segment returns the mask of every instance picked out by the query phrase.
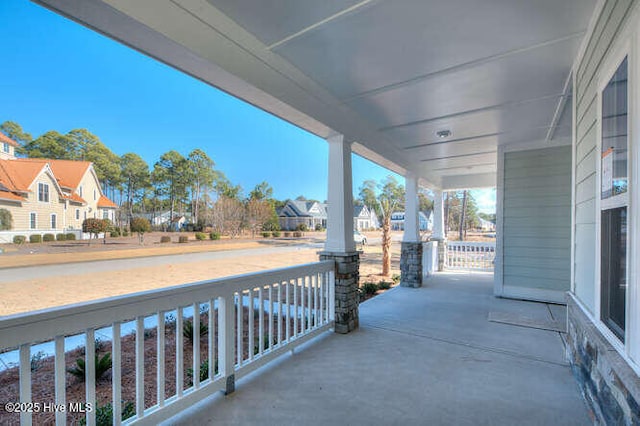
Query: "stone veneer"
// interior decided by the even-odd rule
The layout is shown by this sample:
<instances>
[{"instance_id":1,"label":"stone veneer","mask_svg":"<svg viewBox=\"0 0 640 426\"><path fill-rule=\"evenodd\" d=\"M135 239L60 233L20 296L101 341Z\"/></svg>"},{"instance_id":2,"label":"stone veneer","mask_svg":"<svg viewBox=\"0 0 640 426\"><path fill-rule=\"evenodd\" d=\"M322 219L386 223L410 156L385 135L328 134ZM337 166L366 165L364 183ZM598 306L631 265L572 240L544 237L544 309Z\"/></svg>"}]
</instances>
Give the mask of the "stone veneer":
<instances>
[{"instance_id":1,"label":"stone veneer","mask_svg":"<svg viewBox=\"0 0 640 426\"><path fill-rule=\"evenodd\" d=\"M422 286L422 275L423 271L422 266L423 246L422 242L402 242L401 247L401 257L400 261L401 277L401 281L400 285L406 287L412 287L416 288Z\"/></svg>"},{"instance_id":2,"label":"stone veneer","mask_svg":"<svg viewBox=\"0 0 640 426\"><path fill-rule=\"evenodd\" d=\"M567 354L574 374L579 384L583 395L591 410L591 415L596 423L605 425L635 425L640 424L640 380L638 376L611 344L607 341L595 325L589 319L578 305L572 295L568 295L568 317Z\"/></svg>"},{"instance_id":3,"label":"stone veneer","mask_svg":"<svg viewBox=\"0 0 640 426\"><path fill-rule=\"evenodd\" d=\"M333 260L336 262L335 283L335 322L334 329L336 333L345 334L357 329L359 325L359 313L358 309L359 299L358 287L359 283L359 252L340 253L330 252L320 252L320 261Z\"/></svg>"}]
</instances>

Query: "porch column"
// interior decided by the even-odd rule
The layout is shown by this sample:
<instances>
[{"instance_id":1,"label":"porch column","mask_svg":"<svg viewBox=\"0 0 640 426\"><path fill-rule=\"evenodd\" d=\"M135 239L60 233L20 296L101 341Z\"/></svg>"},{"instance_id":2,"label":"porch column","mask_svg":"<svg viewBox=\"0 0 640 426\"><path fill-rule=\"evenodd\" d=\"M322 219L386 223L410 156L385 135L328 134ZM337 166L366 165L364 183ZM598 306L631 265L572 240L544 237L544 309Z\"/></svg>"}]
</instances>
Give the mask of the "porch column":
<instances>
[{"instance_id":1,"label":"porch column","mask_svg":"<svg viewBox=\"0 0 640 426\"><path fill-rule=\"evenodd\" d=\"M439 190L433 190L434 196L433 232L430 240L438 241L438 271L442 271L444 267L446 252L446 236L444 222L444 212L443 191Z\"/></svg>"},{"instance_id":2,"label":"porch column","mask_svg":"<svg viewBox=\"0 0 640 426\"><path fill-rule=\"evenodd\" d=\"M420 287L422 284L422 264L423 246L420 240L419 224L418 197L418 179L413 173L409 172L405 178L405 200L404 233L401 248L401 257L400 261L401 277L401 286L410 287Z\"/></svg>"},{"instance_id":3,"label":"porch column","mask_svg":"<svg viewBox=\"0 0 640 426\"><path fill-rule=\"evenodd\" d=\"M353 236L353 216L354 212L352 188L351 143L345 141L343 135L336 135L327 139L329 146L328 201L327 218L327 237L324 250L320 254L320 260L334 260L336 264L335 283L335 332L345 334L356 329L359 321L358 308L359 258Z\"/></svg>"}]
</instances>

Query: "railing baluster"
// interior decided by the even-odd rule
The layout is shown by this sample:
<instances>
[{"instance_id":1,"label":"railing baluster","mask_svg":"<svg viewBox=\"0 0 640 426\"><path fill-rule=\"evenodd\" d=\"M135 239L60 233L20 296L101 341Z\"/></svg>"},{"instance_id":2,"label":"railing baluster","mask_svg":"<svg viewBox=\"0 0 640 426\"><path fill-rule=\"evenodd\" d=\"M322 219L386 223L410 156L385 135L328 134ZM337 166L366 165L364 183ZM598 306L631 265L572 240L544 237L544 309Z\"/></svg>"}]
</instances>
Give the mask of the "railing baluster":
<instances>
[{"instance_id":1,"label":"railing baluster","mask_svg":"<svg viewBox=\"0 0 640 426\"><path fill-rule=\"evenodd\" d=\"M319 324L319 303L318 296L320 281L320 275L316 273L315 275L314 273L314 279L315 283L314 288L314 327L317 327Z\"/></svg>"},{"instance_id":2,"label":"railing baluster","mask_svg":"<svg viewBox=\"0 0 640 426\"><path fill-rule=\"evenodd\" d=\"M20 385L20 403L31 403L31 373L30 362L31 356L30 352L31 348L31 344L22 344L19 349L19 373L20 377L19 381ZM25 410L20 411L20 425L32 425L32 415L31 411Z\"/></svg>"},{"instance_id":3,"label":"railing baluster","mask_svg":"<svg viewBox=\"0 0 640 426\"><path fill-rule=\"evenodd\" d=\"M258 290L259 310L259 330L258 353L261 355L264 349L264 309L263 290L263 286L260 286Z\"/></svg>"},{"instance_id":4,"label":"railing baluster","mask_svg":"<svg viewBox=\"0 0 640 426\"><path fill-rule=\"evenodd\" d=\"M200 387L200 318L200 306L199 302L193 303L193 342L192 349L193 373L192 377L193 385L196 389Z\"/></svg>"},{"instance_id":5,"label":"railing baluster","mask_svg":"<svg viewBox=\"0 0 640 426\"><path fill-rule=\"evenodd\" d=\"M156 365L157 391L157 402L159 407L163 407L165 400L165 326L165 312L160 310L157 314L157 361Z\"/></svg>"},{"instance_id":6,"label":"railing baluster","mask_svg":"<svg viewBox=\"0 0 640 426\"><path fill-rule=\"evenodd\" d=\"M268 317L269 321L269 337L268 347L270 351L273 346L274 330L274 315L273 311L274 307L273 302L273 284L270 284L268 292L269 302L269 313Z\"/></svg>"},{"instance_id":7,"label":"railing baluster","mask_svg":"<svg viewBox=\"0 0 640 426\"><path fill-rule=\"evenodd\" d=\"M293 293L294 313L293 336L297 338L298 332L298 313L299 315L298 306L299 306L297 297L298 293L299 278L295 278L293 282Z\"/></svg>"},{"instance_id":8,"label":"railing baluster","mask_svg":"<svg viewBox=\"0 0 640 426\"><path fill-rule=\"evenodd\" d=\"M138 316L136 319L135 353L136 366L135 368L136 380L136 408L137 418L139 419L144 417L145 402L144 389L144 317Z\"/></svg>"},{"instance_id":9,"label":"railing baluster","mask_svg":"<svg viewBox=\"0 0 640 426\"><path fill-rule=\"evenodd\" d=\"M304 335L306 330L306 312L305 303L306 305L305 285L306 277L300 277L300 298L301 302L300 333Z\"/></svg>"},{"instance_id":10,"label":"railing baluster","mask_svg":"<svg viewBox=\"0 0 640 426\"><path fill-rule=\"evenodd\" d=\"M325 321L324 300L324 294L326 286L326 271L325 273L321 273L320 278L320 324L323 325Z\"/></svg>"},{"instance_id":11,"label":"railing baluster","mask_svg":"<svg viewBox=\"0 0 640 426\"><path fill-rule=\"evenodd\" d=\"M237 341L236 345L237 351L237 365L242 367L243 359L243 295L242 291L237 292L236 315L236 335Z\"/></svg>"},{"instance_id":12,"label":"railing baluster","mask_svg":"<svg viewBox=\"0 0 640 426\"><path fill-rule=\"evenodd\" d=\"M281 280L278 284L277 293L277 305L278 313L277 315L278 327L277 346L281 345L282 339L282 282Z\"/></svg>"},{"instance_id":13,"label":"railing baluster","mask_svg":"<svg viewBox=\"0 0 640 426\"><path fill-rule=\"evenodd\" d=\"M335 320L335 272L332 268L329 272L328 295L328 309L329 321L334 322Z\"/></svg>"},{"instance_id":14,"label":"railing baluster","mask_svg":"<svg viewBox=\"0 0 640 426\"><path fill-rule=\"evenodd\" d=\"M312 328L312 293L313 279L313 275L312 277L311 275L307 277L307 308L308 312L307 325L307 330L311 330Z\"/></svg>"},{"instance_id":15,"label":"railing baluster","mask_svg":"<svg viewBox=\"0 0 640 426\"><path fill-rule=\"evenodd\" d=\"M286 294L285 313L286 338L287 344L290 340L291 335L290 324L290 292L291 288L290 287L291 281L284 281L285 290Z\"/></svg>"},{"instance_id":16,"label":"railing baluster","mask_svg":"<svg viewBox=\"0 0 640 426\"><path fill-rule=\"evenodd\" d=\"M66 406L66 388L65 349L65 341L64 336L55 336L55 364L54 368L55 380L55 400L56 406L61 407ZM65 425L66 423L66 410L57 410L55 415L56 419L56 424Z\"/></svg>"},{"instance_id":17,"label":"railing baluster","mask_svg":"<svg viewBox=\"0 0 640 426\"><path fill-rule=\"evenodd\" d=\"M86 403L92 405L90 406L95 407L95 342L95 333L93 328L89 328L86 332L85 363L85 385ZM87 426L95 426L96 422L95 415L95 410L87 411L86 416Z\"/></svg>"},{"instance_id":18,"label":"railing baluster","mask_svg":"<svg viewBox=\"0 0 640 426\"><path fill-rule=\"evenodd\" d=\"M254 329L255 325L254 310L254 289L249 289L249 293L248 316L248 342L247 340L248 357L249 361L253 360L254 350Z\"/></svg>"},{"instance_id":19,"label":"railing baluster","mask_svg":"<svg viewBox=\"0 0 640 426\"><path fill-rule=\"evenodd\" d=\"M176 354L175 358L176 366L176 394L178 398L182 397L183 392L184 370L184 366L183 359L184 355L183 344L183 308L178 306L176 316Z\"/></svg>"},{"instance_id":20,"label":"railing baluster","mask_svg":"<svg viewBox=\"0 0 640 426\"><path fill-rule=\"evenodd\" d=\"M117 321L112 324L112 398L113 420L113 425L119 425L121 421L121 398L122 400L121 389L121 323Z\"/></svg>"},{"instance_id":21,"label":"railing baluster","mask_svg":"<svg viewBox=\"0 0 640 426\"><path fill-rule=\"evenodd\" d=\"M213 381L215 374L215 366L216 362L215 353L215 303L214 299L209 299L209 307L208 324L209 328L208 335L208 377Z\"/></svg>"}]
</instances>

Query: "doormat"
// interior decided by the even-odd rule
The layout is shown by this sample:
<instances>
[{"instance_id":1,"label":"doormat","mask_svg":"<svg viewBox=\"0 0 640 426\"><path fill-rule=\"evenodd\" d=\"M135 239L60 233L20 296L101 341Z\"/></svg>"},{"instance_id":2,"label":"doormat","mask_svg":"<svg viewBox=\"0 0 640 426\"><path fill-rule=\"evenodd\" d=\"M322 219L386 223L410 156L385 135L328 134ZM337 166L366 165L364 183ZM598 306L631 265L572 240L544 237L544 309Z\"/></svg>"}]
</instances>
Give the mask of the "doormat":
<instances>
[{"instance_id":1,"label":"doormat","mask_svg":"<svg viewBox=\"0 0 640 426\"><path fill-rule=\"evenodd\" d=\"M503 312L496 312L490 311L488 317L488 321L518 326L566 333L566 325L565 321L536 319L513 313Z\"/></svg>"}]
</instances>

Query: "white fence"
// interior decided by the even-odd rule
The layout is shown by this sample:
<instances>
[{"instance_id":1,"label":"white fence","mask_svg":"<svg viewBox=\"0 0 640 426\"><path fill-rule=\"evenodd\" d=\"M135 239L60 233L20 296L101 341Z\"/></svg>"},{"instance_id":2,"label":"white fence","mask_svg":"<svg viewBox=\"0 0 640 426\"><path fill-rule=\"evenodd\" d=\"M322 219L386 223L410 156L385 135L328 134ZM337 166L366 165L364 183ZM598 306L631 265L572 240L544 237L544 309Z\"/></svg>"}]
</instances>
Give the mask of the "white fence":
<instances>
[{"instance_id":1,"label":"white fence","mask_svg":"<svg viewBox=\"0 0 640 426\"><path fill-rule=\"evenodd\" d=\"M20 414L0 411L0 424L19 422L24 425L46 423L66 424L84 416L88 425L96 423L96 391L104 396L105 379L110 386L114 425L121 424L122 404L131 394L136 413L124 423L157 424L213 393L234 386L234 381L334 325L334 261L325 261L282 269L178 286L14 316L0 320L0 351L5 360L0 375L12 373L19 376L19 390L15 396L13 410L20 408ZM78 356L85 361L84 395L81 403L91 404L92 410L82 414L69 412L72 402L67 395L72 378L66 371ZM46 363L53 372L50 400L34 400L32 389L38 382L31 377L40 373L34 365L34 353L36 363ZM101 359L107 351L111 353L111 371L102 378L96 377L96 353ZM47 414L45 408L54 406L68 408ZM123 387L123 382L133 382L135 386ZM16 365L7 361L12 355Z\"/></svg>"},{"instance_id":2,"label":"white fence","mask_svg":"<svg viewBox=\"0 0 640 426\"><path fill-rule=\"evenodd\" d=\"M446 243L446 262L445 264L447 269L471 270L489 271L493 271L494 267L495 251L495 242L476 242L454 241L450 241Z\"/></svg>"}]
</instances>

